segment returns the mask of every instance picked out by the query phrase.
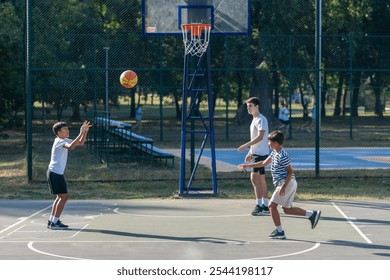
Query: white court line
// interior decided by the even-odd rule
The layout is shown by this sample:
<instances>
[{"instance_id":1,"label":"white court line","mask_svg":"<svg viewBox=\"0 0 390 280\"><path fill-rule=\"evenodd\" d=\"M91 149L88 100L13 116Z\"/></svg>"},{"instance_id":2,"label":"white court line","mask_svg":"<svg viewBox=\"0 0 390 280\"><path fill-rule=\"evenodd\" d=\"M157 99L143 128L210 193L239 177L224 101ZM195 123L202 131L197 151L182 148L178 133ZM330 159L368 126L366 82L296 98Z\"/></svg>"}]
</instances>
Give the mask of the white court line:
<instances>
[{"instance_id":1,"label":"white court line","mask_svg":"<svg viewBox=\"0 0 390 280\"><path fill-rule=\"evenodd\" d=\"M332 204L339 212L347 221L361 236L367 243L372 244L373 242L368 238L367 237L352 221L352 219L347 216L333 201Z\"/></svg>"},{"instance_id":2,"label":"white court line","mask_svg":"<svg viewBox=\"0 0 390 280\"><path fill-rule=\"evenodd\" d=\"M33 243L35 242L31 241L28 244L28 248L31 250L40 254L56 257L61 258L77 260L87 260L82 258L71 257L59 255L49 253L41 251L33 247Z\"/></svg>"},{"instance_id":3,"label":"white court line","mask_svg":"<svg viewBox=\"0 0 390 280\"><path fill-rule=\"evenodd\" d=\"M86 260L82 258L80 258L71 257L60 255L52 254L47 252L41 251L33 247L33 245L34 241L30 241L27 245L28 248L33 251L40 254L57 257L60 258L70 259L77 260ZM73 235L72 234L71 238L76 236L78 234L90 224L88 224L83 227L83 228L78 231ZM40 242L39 240L38 242Z\"/></svg>"},{"instance_id":4,"label":"white court line","mask_svg":"<svg viewBox=\"0 0 390 280\"><path fill-rule=\"evenodd\" d=\"M301 254L305 254L303 253L309 252L318 248L321 244L317 242L314 246L308 249L301 251L287 254L274 256L265 257L257 258L250 258L254 260L267 259L272 259L284 257L296 255ZM284 240L283 242L285 242Z\"/></svg>"},{"instance_id":5,"label":"white court line","mask_svg":"<svg viewBox=\"0 0 390 280\"><path fill-rule=\"evenodd\" d=\"M19 224L24 222L29 219L46 210L50 208L51 207L53 206L51 205L50 205L45 208L36 212L33 214L27 217L21 218L21 220L15 223L0 231L0 233L6 232L8 230L18 225Z\"/></svg>"},{"instance_id":6,"label":"white court line","mask_svg":"<svg viewBox=\"0 0 390 280\"><path fill-rule=\"evenodd\" d=\"M68 238L72 238L79 234L79 233L87 227L90 225L88 224L87 223L84 227L79 230L73 235L70 237Z\"/></svg>"},{"instance_id":7,"label":"white court line","mask_svg":"<svg viewBox=\"0 0 390 280\"><path fill-rule=\"evenodd\" d=\"M158 240L154 241L81 241L69 241L72 243L192 243L192 241L162 241ZM243 259L235 259L238 260L253 260L272 259L290 256L302 254L309 252L318 248L322 244L318 242L311 247L305 250L287 254L273 256L253 258ZM40 254L61 258L77 260L93 260L91 259L87 259L72 257L61 255L53 254L41 251L33 247L33 241L31 241L27 244L29 249ZM274 243L277 241L245 241L244 243L248 244L253 243L266 243L270 242ZM38 241L38 243L64 243L64 241ZM283 240L282 243L291 242L296 243L300 243L302 242ZM237 244L237 241L229 241L225 244Z\"/></svg>"},{"instance_id":8,"label":"white court line","mask_svg":"<svg viewBox=\"0 0 390 280\"><path fill-rule=\"evenodd\" d=\"M147 217L166 218L223 218L240 217L251 216L250 214L246 214L228 215L230 214L224 215L207 215L209 216L203 215L194 216L188 215L184 216L174 215L156 215L150 214L152 215L138 214L132 214L124 212L119 211L120 208L116 208L112 211L118 214L130 216L139 217ZM268 215L263 215L266 216Z\"/></svg>"},{"instance_id":9,"label":"white court line","mask_svg":"<svg viewBox=\"0 0 390 280\"><path fill-rule=\"evenodd\" d=\"M22 228L26 226L24 225L23 225L21 226L20 227L16 229L11 232L10 232L6 235L0 237L0 239L6 238L5 237L10 235L18 231Z\"/></svg>"}]
</instances>

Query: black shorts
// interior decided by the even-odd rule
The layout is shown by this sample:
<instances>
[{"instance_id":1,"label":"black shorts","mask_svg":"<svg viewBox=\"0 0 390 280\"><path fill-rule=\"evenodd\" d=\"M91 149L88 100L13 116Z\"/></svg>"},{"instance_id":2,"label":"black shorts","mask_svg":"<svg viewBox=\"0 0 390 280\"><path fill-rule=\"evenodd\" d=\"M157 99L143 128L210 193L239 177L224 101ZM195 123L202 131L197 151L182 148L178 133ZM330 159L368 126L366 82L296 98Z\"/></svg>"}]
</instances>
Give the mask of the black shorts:
<instances>
[{"instance_id":1,"label":"black shorts","mask_svg":"<svg viewBox=\"0 0 390 280\"><path fill-rule=\"evenodd\" d=\"M262 155L252 154L252 162L257 162L262 161L268 158L268 155ZM261 174L265 174L265 167L259 167L257 168L253 168L252 172L259 172Z\"/></svg>"},{"instance_id":2,"label":"black shorts","mask_svg":"<svg viewBox=\"0 0 390 280\"><path fill-rule=\"evenodd\" d=\"M50 193L53 194L64 194L68 193L67 188L67 186L64 175L62 175L52 172L49 169L47 172L47 180L49 188Z\"/></svg>"}]
</instances>

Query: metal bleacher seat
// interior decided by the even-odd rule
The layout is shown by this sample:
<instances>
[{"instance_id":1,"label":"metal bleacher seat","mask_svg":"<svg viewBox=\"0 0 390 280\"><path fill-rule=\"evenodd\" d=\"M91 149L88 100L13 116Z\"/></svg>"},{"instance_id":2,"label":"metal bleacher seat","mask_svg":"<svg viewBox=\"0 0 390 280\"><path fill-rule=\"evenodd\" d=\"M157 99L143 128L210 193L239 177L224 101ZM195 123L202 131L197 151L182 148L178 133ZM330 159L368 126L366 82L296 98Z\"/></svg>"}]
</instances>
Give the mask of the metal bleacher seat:
<instances>
[{"instance_id":1,"label":"metal bleacher seat","mask_svg":"<svg viewBox=\"0 0 390 280\"><path fill-rule=\"evenodd\" d=\"M153 158L161 160L165 159L165 165L168 159L172 160L172 167L174 164L174 155L171 153L162 149L155 147L153 143L153 139L134 133L131 129L133 125L103 117L97 117L96 122L113 136L110 143L112 152L115 153L115 150L120 150L123 152L118 155L124 157L136 158L149 159L153 159ZM127 146L127 151L124 146Z\"/></svg>"}]
</instances>

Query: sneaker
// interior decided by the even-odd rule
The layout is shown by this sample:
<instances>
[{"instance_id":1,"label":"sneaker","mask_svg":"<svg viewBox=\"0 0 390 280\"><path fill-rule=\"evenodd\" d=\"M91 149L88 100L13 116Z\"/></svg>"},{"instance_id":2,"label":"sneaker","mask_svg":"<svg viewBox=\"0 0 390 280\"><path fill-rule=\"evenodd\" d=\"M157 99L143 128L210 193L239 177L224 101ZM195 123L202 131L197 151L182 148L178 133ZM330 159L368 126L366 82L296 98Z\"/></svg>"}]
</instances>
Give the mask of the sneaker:
<instances>
[{"instance_id":1,"label":"sneaker","mask_svg":"<svg viewBox=\"0 0 390 280\"><path fill-rule=\"evenodd\" d=\"M55 230L62 229L54 223L53 222L49 222L47 227L50 229Z\"/></svg>"},{"instance_id":2,"label":"sneaker","mask_svg":"<svg viewBox=\"0 0 390 280\"><path fill-rule=\"evenodd\" d=\"M50 224L49 228L53 230L63 230L68 228L68 226L63 224L62 223L59 219L56 223L50 222Z\"/></svg>"},{"instance_id":3,"label":"sneaker","mask_svg":"<svg viewBox=\"0 0 390 280\"><path fill-rule=\"evenodd\" d=\"M274 239L286 239L286 237L283 230L282 232L277 231L277 229L275 229L269 236L269 238Z\"/></svg>"},{"instance_id":4,"label":"sneaker","mask_svg":"<svg viewBox=\"0 0 390 280\"><path fill-rule=\"evenodd\" d=\"M314 211L312 215L309 218L309 219L311 223L311 227L313 230L316 226L318 222L321 215L321 211Z\"/></svg>"},{"instance_id":5,"label":"sneaker","mask_svg":"<svg viewBox=\"0 0 390 280\"><path fill-rule=\"evenodd\" d=\"M49 228L49 230L52 223L49 219L47 223L47 228Z\"/></svg>"},{"instance_id":6,"label":"sneaker","mask_svg":"<svg viewBox=\"0 0 390 280\"><path fill-rule=\"evenodd\" d=\"M263 204L262 207L262 212L267 213L269 213L269 207L268 207Z\"/></svg>"},{"instance_id":7,"label":"sneaker","mask_svg":"<svg viewBox=\"0 0 390 280\"><path fill-rule=\"evenodd\" d=\"M63 224L59 219L56 224L62 228L68 228L68 225Z\"/></svg>"},{"instance_id":8,"label":"sneaker","mask_svg":"<svg viewBox=\"0 0 390 280\"><path fill-rule=\"evenodd\" d=\"M255 216L259 216L262 215L263 211L263 208L261 206L257 205L256 205L254 209L252 210L251 215Z\"/></svg>"}]
</instances>

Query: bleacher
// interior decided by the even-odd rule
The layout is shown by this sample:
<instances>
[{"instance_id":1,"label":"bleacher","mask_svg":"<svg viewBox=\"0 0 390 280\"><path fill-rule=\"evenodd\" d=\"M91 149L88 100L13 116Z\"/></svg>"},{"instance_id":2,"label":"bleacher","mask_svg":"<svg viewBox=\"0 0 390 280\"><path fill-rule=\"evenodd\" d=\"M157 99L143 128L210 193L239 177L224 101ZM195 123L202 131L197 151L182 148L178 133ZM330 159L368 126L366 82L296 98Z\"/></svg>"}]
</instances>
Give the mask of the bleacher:
<instances>
[{"instance_id":1,"label":"bleacher","mask_svg":"<svg viewBox=\"0 0 390 280\"><path fill-rule=\"evenodd\" d=\"M132 132L132 125L130 124L104 117L95 117L94 126L94 131L95 135L93 141L96 145L97 154L102 160L104 157L107 162L115 158L131 161L136 159L141 160L148 160L150 161L155 160L164 161L167 166L169 160L174 167L174 154L154 146L153 139L145 137L136 133Z\"/></svg>"}]
</instances>

